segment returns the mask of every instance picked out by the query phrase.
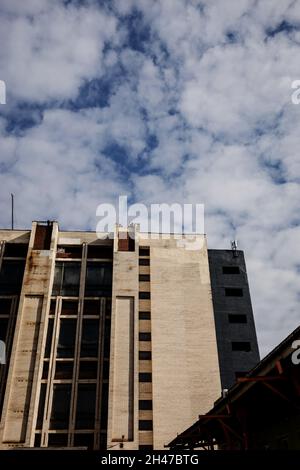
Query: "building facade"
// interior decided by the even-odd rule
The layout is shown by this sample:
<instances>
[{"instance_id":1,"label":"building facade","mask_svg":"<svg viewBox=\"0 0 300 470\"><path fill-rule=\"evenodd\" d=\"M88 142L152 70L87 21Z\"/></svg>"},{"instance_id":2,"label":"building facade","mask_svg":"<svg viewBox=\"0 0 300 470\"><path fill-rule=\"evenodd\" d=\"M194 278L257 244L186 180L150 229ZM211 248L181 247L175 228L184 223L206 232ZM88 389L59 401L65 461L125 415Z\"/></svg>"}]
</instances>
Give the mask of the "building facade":
<instances>
[{"instance_id":1,"label":"building facade","mask_svg":"<svg viewBox=\"0 0 300 470\"><path fill-rule=\"evenodd\" d=\"M117 227L112 237L103 234L99 237L93 232L60 232L57 222L33 222L31 230L0 230L0 339L6 347L6 362L0 366L0 448L31 447L113 449L162 449L176 432L181 432L202 413L210 409L222 388L235 378L235 373L249 370L259 359L249 293L242 252L237 256L217 250L207 250L205 235L198 235L198 250L189 250L173 236L140 234L135 226L127 230ZM219 272L224 267L239 267L241 275L239 286L236 273L220 281ZM232 329L223 319L236 326L238 322L229 322L229 315L247 315L247 321ZM236 295L235 288L242 289L242 294Z\"/></svg>"}]
</instances>

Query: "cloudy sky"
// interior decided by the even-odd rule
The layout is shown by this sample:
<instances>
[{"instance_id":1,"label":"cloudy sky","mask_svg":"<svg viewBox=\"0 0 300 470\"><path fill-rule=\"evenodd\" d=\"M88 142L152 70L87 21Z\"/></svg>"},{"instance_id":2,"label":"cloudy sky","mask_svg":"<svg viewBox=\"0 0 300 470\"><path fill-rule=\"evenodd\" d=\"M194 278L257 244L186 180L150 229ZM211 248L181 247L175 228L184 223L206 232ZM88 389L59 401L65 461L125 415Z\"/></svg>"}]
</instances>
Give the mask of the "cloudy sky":
<instances>
[{"instance_id":1,"label":"cloudy sky","mask_svg":"<svg viewBox=\"0 0 300 470\"><path fill-rule=\"evenodd\" d=\"M10 223L10 192L14 193L16 200L16 225L20 228L29 227L32 219L57 219L63 229L96 229L95 209L100 202L114 202L119 194L128 194L131 201L149 203L172 202L205 203L208 245L213 248L229 248L230 239L238 239L240 248L245 250L261 355L265 354L299 324L300 276L300 106L291 103L291 82L300 78L300 0L0 0L0 79L5 80L7 88L7 105L0 105L0 225L8 228Z\"/></svg>"}]
</instances>

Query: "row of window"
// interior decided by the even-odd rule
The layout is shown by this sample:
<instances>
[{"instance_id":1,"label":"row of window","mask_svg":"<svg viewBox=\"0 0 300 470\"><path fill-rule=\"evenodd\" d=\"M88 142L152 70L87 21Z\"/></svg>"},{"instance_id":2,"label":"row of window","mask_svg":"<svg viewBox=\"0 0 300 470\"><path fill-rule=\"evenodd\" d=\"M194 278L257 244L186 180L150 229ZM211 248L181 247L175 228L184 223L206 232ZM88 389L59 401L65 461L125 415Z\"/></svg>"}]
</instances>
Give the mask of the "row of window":
<instances>
[{"instance_id":1,"label":"row of window","mask_svg":"<svg viewBox=\"0 0 300 470\"><path fill-rule=\"evenodd\" d=\"M56 262L52 295L57 296L78 296L79 292L81 268L81 262ZM86 270L85 293L86 297L93 297L107 296L111 292L112 286L112 264L107 262L88 262Z\"/></svg>"}]
</instances>

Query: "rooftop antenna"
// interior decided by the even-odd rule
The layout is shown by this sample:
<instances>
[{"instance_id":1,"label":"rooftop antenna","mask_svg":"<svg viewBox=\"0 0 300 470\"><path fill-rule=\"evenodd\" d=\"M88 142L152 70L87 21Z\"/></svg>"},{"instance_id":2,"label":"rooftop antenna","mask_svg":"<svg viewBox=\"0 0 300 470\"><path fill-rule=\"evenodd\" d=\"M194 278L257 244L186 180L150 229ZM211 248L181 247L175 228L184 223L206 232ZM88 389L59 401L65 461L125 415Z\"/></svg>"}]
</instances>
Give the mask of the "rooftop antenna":
<instances>
[{"instance_id":1,"label":"rooftop antenna","mask_svg":"<svg viewBox=\"0 0 300 470\"><path fill-rule=\"evenodd\" d=\"M14 194L11 193L11 229L14 230Z\"/></svg>"},{"instance_id":2,"label":"rooftop antenna","mask_svg":"<svg viewBox=\"0 0 300 470\"><path fill-rule=\"evenodd\" d=\"M238 242L237 240L233 240L232 242L231 240L231 247L233 254L234 257L238 257L238 253L237 250L238 246Z\"/></svg>"}]
</instances>

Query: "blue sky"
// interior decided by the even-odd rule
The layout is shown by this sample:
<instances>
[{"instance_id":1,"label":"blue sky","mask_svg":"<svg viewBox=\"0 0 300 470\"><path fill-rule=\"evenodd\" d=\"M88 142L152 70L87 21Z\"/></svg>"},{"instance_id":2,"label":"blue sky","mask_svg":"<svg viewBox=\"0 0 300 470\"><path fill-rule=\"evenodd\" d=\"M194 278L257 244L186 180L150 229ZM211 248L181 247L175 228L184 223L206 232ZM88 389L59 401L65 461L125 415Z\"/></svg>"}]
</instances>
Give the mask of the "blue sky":
<instances>
[{"instance_id":1,"label":"blue sky","mask_svg":"<svg viewBox=\"0 0 300 470\"><path fill-rule=\"evenodd\" d=\"M115 202L118 194L127 194L134 202L155 203L168 202L205 203L206 227L210 248L228 248L231 239L236 238L245 251L260 346L262 356L299 324L300 248L299 207L300 185L300 107L291 103L292 81L300 78L300 2L295 0L120 0L116 1L0 0L0 79L5 80L7 88L7 104L0 107L0 225L8 228L10 192L16 195L16 227L29 227L32 219L56 218L64 229L96 229L96 206L102 202Z\"/></svg>"}]
</instances>

